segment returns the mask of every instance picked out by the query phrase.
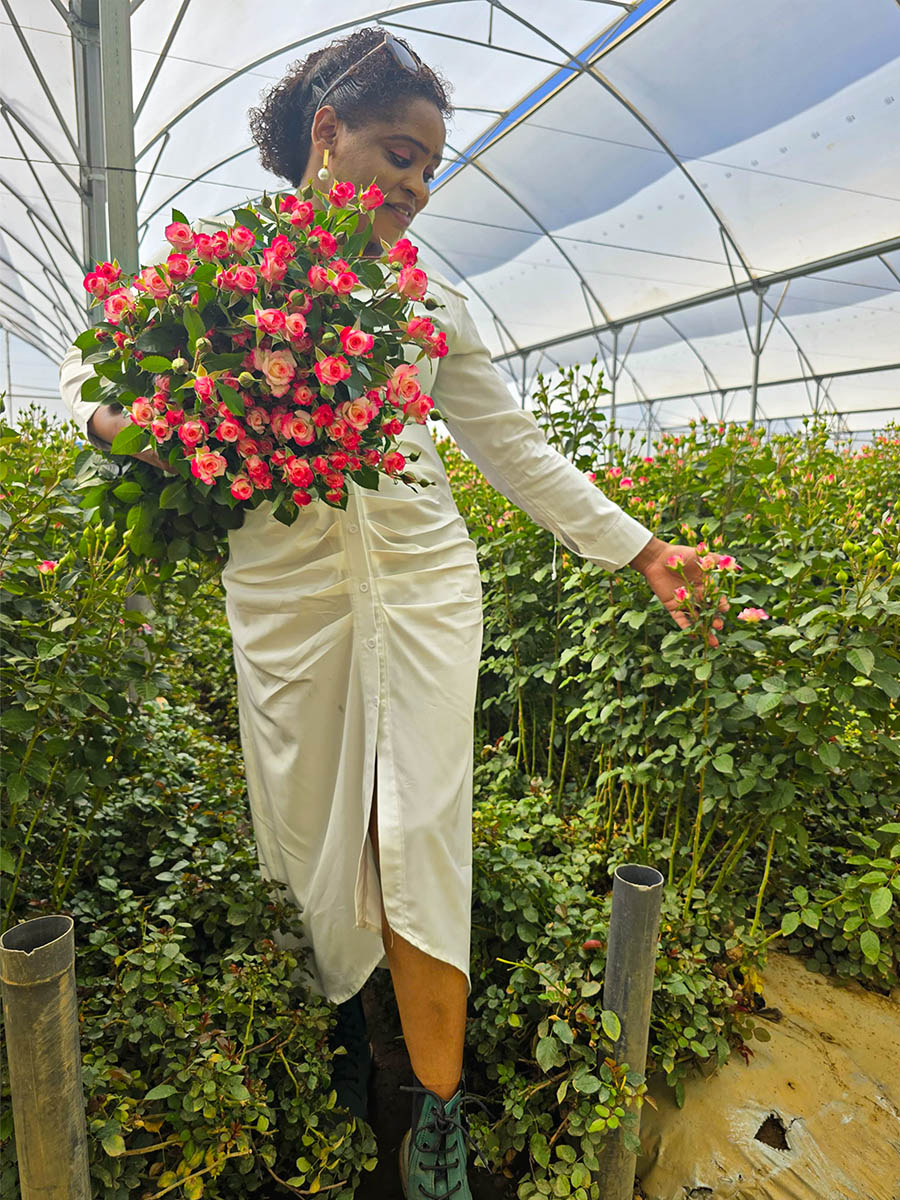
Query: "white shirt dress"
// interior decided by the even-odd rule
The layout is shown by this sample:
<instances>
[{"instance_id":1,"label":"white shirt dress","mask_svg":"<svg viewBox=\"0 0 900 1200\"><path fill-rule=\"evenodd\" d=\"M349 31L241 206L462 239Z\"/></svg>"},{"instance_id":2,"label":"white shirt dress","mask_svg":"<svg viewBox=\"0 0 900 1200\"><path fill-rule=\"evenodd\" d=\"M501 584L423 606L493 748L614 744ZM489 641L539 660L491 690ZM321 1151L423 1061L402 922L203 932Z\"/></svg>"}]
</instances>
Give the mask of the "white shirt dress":
<instances>
[{"instance_id":1,"label":"white shirt dress","mask_svg":"<svg viewBox=\"0 0 900 1200\"><path fill-rule=\"evenodd\" d=\"M240 733L253 826L262 876L281 881L301 912L308 963L297 973L312 990L337 1004L356 994L376 967L388 967L382 940L381 897L391 929L422 950L469 975L472 874L472 786L474 709L482 638L482 593L476 549L454 500L428 425L410 425L400 438L400 449L422 451L411 470L434 485L416 490L382 476L377 492L350 483L346 511L314 500L288 528L271 517L269 501L247 513L243 527L229 534L229 556L222 575L237 675ZM653 534L613 502L546 441L532 414L518 406L478 334L461 293L425 263L431 294L446 306L427 315L446 332L450 351L444 359L419 362L420 385L432 397L455 441L495 487L578 555L614 572L635 557ZM61 394L83 431L97 406L80 400L80 385L92 372L72 347L61 366ZM380 881L368 832L376 770Z\"/></svg>"}]
</instances>

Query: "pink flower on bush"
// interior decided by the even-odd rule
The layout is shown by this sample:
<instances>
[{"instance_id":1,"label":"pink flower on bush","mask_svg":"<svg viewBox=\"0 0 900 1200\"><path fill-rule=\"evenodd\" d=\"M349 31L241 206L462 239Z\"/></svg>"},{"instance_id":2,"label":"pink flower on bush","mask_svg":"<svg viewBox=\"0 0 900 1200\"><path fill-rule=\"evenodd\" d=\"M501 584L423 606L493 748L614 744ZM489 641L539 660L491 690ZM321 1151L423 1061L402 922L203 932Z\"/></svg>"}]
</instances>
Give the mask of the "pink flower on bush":
<instances>
[{"instance_id":1,"label":"pink flower on bush","mask_svg":"<svg viewBox=\"0 0 900 1200\"><path fill-rule=\"evenodd\" d=\"M667 557L666 562L667 567L674 570L676 569L684 563L684 557L680 554L676 553Z\"/></svg>"},{"instance_id":2,"label":"pink flower on bush","mask_svg":"<svg viewBox=\"0 0 900 1200\"><path fill-rule=\"evenodd\" d=\"M102 299L106 297L110 290L110 283L103 275L97 272L93 272L86 275L83 280L83 285L85 289L97 298Z\"/></svg>"},{"instance_id":3,"label":"pink flower on bush","mask_svg":"<svg viewBox=\"0 0 900 1200\"><path fill-rule=\"evenodd\" d=\"M305 316L299 312L290 312L285 317L285 331L291 340L298 340L303 337L306 332L307 325Z\"/></svg>"},{"instance_id":4,"label":"pink flower on bush","mask_svg":"<svg viewBox=\"0 0 900 1200\"><path fill-rule=\"evenodd\" d=\"M316 438L316 427L310 415L302 410L296 410L293 414L289 414L283 419L282 428L283 435L292 439L300 445L310 445ZM291 482L302 483L298 479Z\"/></svg>"},{"instance_id":5,"label":"pink flower on bush","mask_svg":"<svg viewBox=\"0 0 900 1200\"><path fill-rule=\"evenodd\" d=\"M273 239L270 248L279 258L286 262L288 262L296 256L297 248L295 244L284 234L278 234Z\"/></svg>"},{"instance_id":6,"label":"pink flower on bush","mask_svg":"<svg viewBox=\"0 0 900 1200\"><path fill-rule=\"evenodd\" d=\"M164 233L166 240L177 250L184 251L194 247L194 234L186 223L175 221L166 226Z\"/></svg>"},{"instance_id":7,"label":"pink flower on bush","mask_svg":"<svg viewBox=\"0 0 900 1200\"><path fill-rule=\"evenodd\" d=\"M335 419L333 410L326 404L321 404L312 412L312 420L317 427L323 428L331 425Z\"/></svg>"},{"instance_id":8,"label":"pink flower on bush","mask_svg":"<svg viewBox=\"0 0 900 1200\"><path fill-rule=\"evenodd\" d=\"M239 422L232 416L226 416L214 431L214 436L225 442L234 443L241 439L244 435L244 431Z\"/></svg>"},{"instance_id":9,"label":"pink flower on bush","mask_svg":"<svg viewBox=\"0 0 900 1200\"><path fill-rule=\"evenodd\" d=\"M345 325L340 331L340 338L344 353L353 356L370 354L374 345L374 335Z\"/></svg>"},{"instance_id":10,"label":"pink flower on bush","mask_svg":"<svg viewBox=\"0 0 900 1200\"><path fill-rule=\"evenodd\" d=\"M182 280L190 277L196 269L196 265L189 260L187 256L181 253L172 253L167 257L166 264L170 277L175 280Z\"/></svg>"},{"instance_id":11,"label":"pink flower on bush","mask_svg":"<svg viewBox=\"0 0 900 1200\"><path fill-rule=\"evenodd\" d=\"M207 448L198 448L194 457L191 462L191 469L194 477L206 484L212 484L217 477L225 473L227 463L225 457L216 451L212 451Z\"/></svg>"},{"instance_id":12,"label":"pink flower on bush","mask_svg":"<svg viewBox=\"0 0 900 1200\"><path fill-rule=\"evenodd\" d=\"M630 488L634 486L634 482L632 478L626 476L619 480L619 488Z\"/></svg>"},{"instance_id":13,"label":"pink flower on bush","mask_svg":"<svg viewBox=\"0 0 900 1200\"><path fill-rule=\"evenodd\" d=\"M129 288L121 288L108 295L104 304L104 315L107 322L117 324L125 315L134 311L134 294Z\"/></svg>"},{"instance_id":14,"label":"pink flower on bush","mask_svg":"<svg viewBox=\"0 0 900 1200\"><path fill-rule=\"evenodd\" d=\"M292 494L293 501L300 507L304 507L312 502L312 497L310 493L302 489L296 489Z\"/></svg>"},{"instance_id":15,"label":"pink flower on bush","mask_svg":"<svg viewBox=\"0 0 900 1200\"><path fill-rule=\"evenodd\" d=\"M271 308L259 309L256 312L257 326L266 333L275 334L279 333L285 330L286 326L286 317L284 313L281 309Z\"/></svg>"},{"instance_id":16,"label":"pink flower on bush","mask_svg":"<svg viewBox=\"0 0 900 1200\"><path fill-rule=\"evenodd\" d=\"M357 397L350 401L342 403L339 409L339 416L350 426L356 430L364 430L375 416L375 410L370 402L363 397Z\"/></svg>"},{"instance_id":17,"label":"pink flower on bush","mask_svg":"<svg viewBox=\"0 0 900 1200\"><path fill-rule=\"evenodd\" d=\"M208 437L208 427L205 421L197 419L190 419L183 422L177 430L178 437L188 449L192 449Z\"/></svg>"},{"instance_id":18,"label":"pink flower on bush","mask_svg":"<svg viewBox=\"0 0 900 1200\"><path fill-rule=\"evenodd\" d=\"M392 265L403 267L414 266L417 260L418 251L408 238L401 238L391 247L388 253L388 262Z\"/></svg>"},{"instance_id":19,"label":"pink flower on bush","mask_svg":"<svg viewBox=\"0 0 900 1200\"><path fill-rule=\"evenodd\" d=\"M596 481L596 475L594 471L589 471L585 473L586 477L590 482L595 483Z\"/></svg>"},{"instance_id":20,"label":"pink flower on bush","mask_svg":"<svg viewBox=\"0 0 900 1200\"><path fill-rule=\"evenodd\" d=\"M232 269L232 275L234 282L234 288L239 291L246 293L250 293L256 290L258 286L256 271L251 267L243 265L239 265Z\"/></svg>"},{"instance_id":21,"label":"pink flower on bush","mask_svg":"<svg viewBox=\"0 0 900 1200\"><path fill-rule=\"evenodd\" d=\"M133 422L143 427L149 426L154 419L155 415L155 411L152 403L147 397L138 397L132 402L131 409L131 418Z\"/></svg>"},{"instance_id":22,"label":"pink flower on bush","mask_svg":"<svg viewBox=\"0 0 900 1200\"><path fill-rule=\"evenodd\" d=\"M359 282L358 276L353 272L349 270L342 270L337 274L335 278L331 283L332 290L338 295L345 295L350 293Z\"/></svg>"},{"instance_id":23,"label":"pink flower on bush","mask_svg":"<svg viewBox=\"0 0 900 1200\"><path fill-rule=\"evenodd\" d=\"M157 442L165 442L169 440L174 432L174 428L166 419L157 417L151 422L150 427L152 433Z\"/></svg>"},{"instance_id":24,"label":"pink flower on bush","mask_svg":"<svg viewBox=\"0 0 900 1200\"><path fill-rule=\"evenodd\" d=\"M335 182L328 194L329 201L334 207L343 208L354 198L356 190L354 184L348 181Z\"/></svg>"},{"instance_id":25,"label":"pink flower on bush","mask_svg":"<svg viewBox=\"0 0 900 1200\"><path fill-rule=\"evenodd\" d=\"M351 369L345 358L341 356L328 356L316 362L314 369L316 376L321 384L328 386L333 386L351 375Z\"/></svg>"},{"instance_id":26,"label":"pink flower on bush","mask_svg":"<svg viewBox=\"0 0 900 1200\"><path fill-rule=\"evenodd\" d=\"M307 273L307 277L310 285L314 290L320 292L329 288L329 283L327 269L321 265L317 264L310 267Z\"/></svg>"},{"instance_id":27,"label":"pink flower on bush","mask_svg":"<svg viewBox=\"0 0 900 1200\"><path fill-rule=\"evenodd\" d=\"M290 351L286 349L274 351L261 349L257 347L252 352L254 368L263 372L272 394L277 397L283 396L287 391L295 373L296 361Z\"/></svg>"},{"instance_id":28,"label":"pink flower on bush","mask_svg":"<svg viewBox=\"0 0 900 1200\"><path fill-rule=\"evenodd\" d=\"M618 466L613 466L607 473L609 478L617 478L623 475L623 469Z\"/></svg>"},{"instance_id":29,"label":"pink flower on bush","mask_svg":"<svg viewBox=\"0 0 900 1200\"><path fill-rule=\"evenodd\" d=\"M653 457L647 456L643 456L642 461L646 464L652 464L654 461Z\"/></svg>"},{"instance_id":30,"label":"pink flower on bush","mask_svg":"<svg viewBox=\"0 0 900 1200\"><path fill-rule=\"evenodd\" d=\"M259 270L262 277L271 284L279 282L283 279L287 271L287 260L282 257L274 250L270 248L264 251L262 264Z\"/></svg>"},{"instance_id":31,"label":"pink flower on bush","mask_svg":"<svg viewBox=\"0 0 900 1200\"><path fill-rule=\"evenodd\" d=\"M360 206L364 211L369 211L380 206L384 203L384 195L379 187L373 183L361 193L359 200Z\"/></svg>"},{"instance_id":32,"label":"pink flower on bush","mask_svg":"<svg viewBox=\"0 0 900 1200\"><path fill-rule=\"evenodd\" d=\"M742 570L732 555L719 555L717 566L719 570L736 571Z\"/></svg>"},{"instance_id":33,"label":"pink flower on bush","mask_svg":"<svg viewBox=\"0 0 900 1200\"><path fill-rule=\"evenodd\" d=\"M410 419L420 424L425 423L428 414L434 406L434 402L430 396L420 393L417 397L404 403L403 408L404 414Z\"/></svg>"},{"instance_id":34,"label":"pink flower on bush","mask_svg":"<svg viewBox=\"0 0 900 1200\"><path fill-rule=\"evenodd\" d=\"M211 399L215 392L215 381L210 375L203 375L195 377L194 384L194 391L200 401L207 401Z\"/></svg>"},{"instance_id":35,"label":"pink flower on bush","mask_svg":"<svg viewBox=\"0 0 900 1200\"><path fill-rule=\"evenodd\" d=\"M409 299L422 299L427 292L428 281L426 273L419 268L410 265L402 268L396 281L396 288L398 293Z\"/></svg>"},{"instance_id":36,"label":"pink flower on bush","mask_svg":"<svg viewBox=\"0 0 900 1200\"><path fill-rule=\"evenodd\" d=\"M135 277L135 287L150 294L155 298L165 298L171 293L171 284L159 271L156 267L146 267Z\"/></svg>"},{"instance_id":37,"label":"pink flower on bush","mask_svg":"<svg viewBox=\"0 0 900 1200\"><path fill-rule=\"evenodd\" d=\"M239 254L243 254L250 250L255 245L256 239L256 235L244 226L237 225L230 230L231 243L235 251Z\"/></svg>"},{"instance_id":38,"label":"pink flower on bush","mask_svg":"<svg viewBox=\"0 0 900 1200\"><path fill-rule=\"evenodd\" d=\"M323 229L320 225L315 225L308 233L308 239L317 239L317 245L310 247L314 253L322 257L329 258L333 256L337 251L337 242L335 237L329 232Z\"/></svg>"},{"instance_id":39,"label":"pink flower on bush","mask_svg":"<svg viewBox=\"0 0 900 1200\"><path fill-rule=\"evenodd\" d=\"M400 451L391 451L385 455L382 461L382 465L385 472L389 475L394 475L400 473L406 465L406 460Z\"/></svg>"},{"instance_id":40,"label":"pink flower on bush","mask_svg":"<svg viewBox=\"0 0 900 1200\"><path fill-rule=\"evenodd\" d=\"M40 573L47 574L51 573L57 569L58 565L58 560L43 560L37 564L37 569Z\"/></svg>"},{"instance_id":41,"label":"pink flower on bush","mask_svg":"<svg viewBox=\"0 0 900 1200\"><path fill-rule=\"evenodd\" d=\"M314 482L314 473L307 460L301 457L291 457L285 464L285 475L289 482L297 487L306 488Z\"/></svg>"},{"instance_id":42,"label":"pink flower on bush","mask_svg":"<svg viewBox=\"0 0 900 1200\"><path fill-rule=\"evenodd\" d=\"M404 363L395 367L388 381L389 396L397 397L404 402L414 399L419 395L421 390L418 381L418 367L414 364Z\"/></svg>"},{"instance_id":43,"label":"pink flower on bush","mask_svg":"<svg viewBox=\"0 0 900 1200\"><path fill-rule=\"evenodd\" d=\"M741 620L751 623L757 623L763 620L769 619L769 615L761 608L749 607L743 609L737 616L737 620Z\"/></svg>"},{"instance_id":44,"label":"pink flower on bush","mask_svg":"<svg viewBox=\"0 0 900 1200\"><path fill-rule=\"evenodd\" d=\"M230 489L231 494L237 499L241 501L249 499L252 495L254 490L253 485L247 477L239 474L234 479L231 484Z\"/></svg>"},{"instance_id":45,"label":"pink flower on bush","mask_svg":"<svg viewBox=\"0 0 900 1200\"><path fill-rule=\"evenodd\" d=\"M675 599L681 604L687 600L689 596L689 590L683 585L675 589L674 594Z\"/></svg>"}]
</instances>

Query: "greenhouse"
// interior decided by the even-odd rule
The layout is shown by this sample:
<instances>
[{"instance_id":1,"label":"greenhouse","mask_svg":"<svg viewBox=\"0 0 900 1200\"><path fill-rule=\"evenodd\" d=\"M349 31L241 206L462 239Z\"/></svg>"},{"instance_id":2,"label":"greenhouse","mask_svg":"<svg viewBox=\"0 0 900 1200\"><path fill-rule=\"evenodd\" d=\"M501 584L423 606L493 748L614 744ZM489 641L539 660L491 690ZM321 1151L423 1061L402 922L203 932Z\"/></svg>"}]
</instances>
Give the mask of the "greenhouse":
<instances>
[{"instance_id":1,"label":"greenhouse","mask_svg":"<svg viewBox=\"0 0 900 1200\"><path fill-rule=\"evenodd\" d=\"M0 963L4 1034L0 1189L23 1200L327 1195L336 1200L537 1200L898 1200L900 913L900 0L520 0L346 0L340 7L280 0L3 0L0 547L3 729Z\"/></svg>"}]
</instances>

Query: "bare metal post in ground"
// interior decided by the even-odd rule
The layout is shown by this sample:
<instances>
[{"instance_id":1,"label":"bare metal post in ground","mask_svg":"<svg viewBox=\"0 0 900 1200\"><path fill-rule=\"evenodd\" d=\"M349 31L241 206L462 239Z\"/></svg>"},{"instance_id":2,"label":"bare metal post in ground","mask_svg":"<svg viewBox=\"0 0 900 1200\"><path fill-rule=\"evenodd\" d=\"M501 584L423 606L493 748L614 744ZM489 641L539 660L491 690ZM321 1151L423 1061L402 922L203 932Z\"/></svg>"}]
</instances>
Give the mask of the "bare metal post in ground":
<instances>
[{"instance_id":1,"label":"bare metal post in ground","mask_svg":"<svg viewBox=\"0 0 900 1200\"><path fill-rule=\"evenodd\" d=\"M91 1200L74 965L74 922L70 916L52 915L28 920L6 931L0 938L0 976L19 1175L22 1200Z\"/></svg>"},{"instance_id":2,"label":"bare metal post in ground","mask_svg":"<svg viewBox=\"0 0 900 1200\"><path fill-rule=\"evenodd\" d=\"M603 1008L616 1012L621 1024L621 1033L615 1047L616 1061L628 1063L630 1070L645 1072L663 882L663 875L654 868L635 864L621 864L614 873L613 897L608 939L608 952L603 994ZM601 1157L598 1176L601 1200L632 1200L636 1157L625 1148L621 1128L611 1138Z\"/></svg>"}]
</instances>

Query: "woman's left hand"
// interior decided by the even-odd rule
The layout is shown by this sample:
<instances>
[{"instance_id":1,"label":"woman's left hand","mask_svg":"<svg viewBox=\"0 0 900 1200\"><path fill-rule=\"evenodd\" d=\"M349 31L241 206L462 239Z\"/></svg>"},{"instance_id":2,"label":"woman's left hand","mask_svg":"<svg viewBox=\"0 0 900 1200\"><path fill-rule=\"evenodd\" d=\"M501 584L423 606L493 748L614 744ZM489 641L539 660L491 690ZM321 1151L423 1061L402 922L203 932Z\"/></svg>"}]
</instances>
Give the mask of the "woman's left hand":
<instances>
[{"instance_id":1,"label":"woman's left hand","mask_svg":"<svg viewBox=\"0 0 900 1200\"><path fill-rule=\"evenodd\" d=\"M629 564L642 573L653 591L681 629L689 631L689 636L697 636L689 627L699 618L703 605L705 573L700 565L696 549L685 545L669 544L654 537ZM680 556L683 564L683 574L667 565L667 560L674 555ZM676 598L676 589L687 586L689 594L686 604ZM719 602L719 611L726 612L731 606L724 595ZM720 644L711 629L708 638L708 645L714 648ZM724 623L717 615L712 622L713 629L722 630Z\"/></svg>"}]
</instances>

